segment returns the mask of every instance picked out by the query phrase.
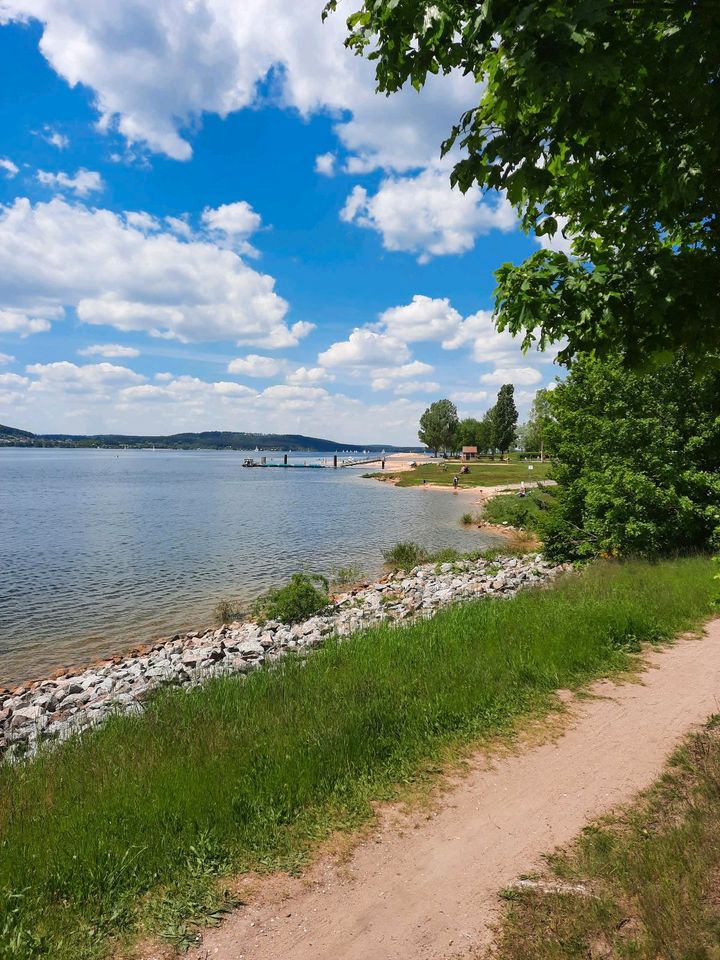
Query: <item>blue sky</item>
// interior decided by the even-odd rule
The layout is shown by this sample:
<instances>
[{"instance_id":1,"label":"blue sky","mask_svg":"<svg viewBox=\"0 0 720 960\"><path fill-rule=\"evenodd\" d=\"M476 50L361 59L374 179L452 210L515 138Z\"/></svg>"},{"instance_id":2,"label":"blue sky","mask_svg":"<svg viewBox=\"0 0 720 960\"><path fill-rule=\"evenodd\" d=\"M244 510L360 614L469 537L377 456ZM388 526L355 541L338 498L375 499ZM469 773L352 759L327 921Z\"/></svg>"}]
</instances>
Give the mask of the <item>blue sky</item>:
<instances>
[{"instance_id":1,"label":"blue sky","mask_svg":"<svg viewBox=\"0 0 720 960\"><path fill-rule=\"evenodd\" d=\"M125 0L0 0L0 422L46 432L165 432L207 429L298 431L353 442L414 443L418 416L433 398L451 396L462 415L479 415L490 405L501 383L514 381L521 411L558 372L551 354L523 353L508 335L495 333L491 320L493 272L505 260L519 261L537 248L537 240L523 235L505 198L452 192L438 146L460 113L477 101L477 87L465 77L433 78L421 95L407 89L390 99L373 94L372 67L343 49L343 15L320 24L321 3L289 4L280 0Z\"/></svg>"}]
</instances>

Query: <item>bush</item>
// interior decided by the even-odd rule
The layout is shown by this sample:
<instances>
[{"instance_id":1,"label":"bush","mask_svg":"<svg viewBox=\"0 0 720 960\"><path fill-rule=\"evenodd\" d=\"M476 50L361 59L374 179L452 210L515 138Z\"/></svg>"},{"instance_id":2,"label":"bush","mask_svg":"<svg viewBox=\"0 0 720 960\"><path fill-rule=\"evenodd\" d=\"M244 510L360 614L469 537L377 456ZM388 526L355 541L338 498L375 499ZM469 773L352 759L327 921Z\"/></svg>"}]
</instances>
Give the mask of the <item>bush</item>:
<instances>
[{"instance_id":1,"label":"bush","mask_svg":"<svg viewBox=\"0 0 720 960\"><path fill-rule=\"evenodd\" d=\"M214 609L214 621L221 625L233 622L241 618L242 614L237 603L226 598L222 598L216 605Z\"/></svg>"},{"instance_id":2,"label":"bush","mask_svg":"<svg viewBox=\"0 0 720 960\"><path fill-rule=\"evenodd\" d=\"M276 620L285 623L296 623L310 618L328 605L329 601L328 591L329 587L327 578L317 574L295 573L284 587L272 588L255 602L253 612L259 621Z\"/></svg>"},{"instance_id":3,"label":"bush","mask_svg":"<svg viewBox=\"0 0 720 960\"><path fill-rule=\"evenodd\" d=\"M389 550L383 553L385 564L395 570L409 570L429 560L429 556L427 550L420 545L413 542L401 542L396 544Z\"/></svg>"},{"instance_id":4,"label":"bush","mask_svg":"<svg viewBox=\"0 0 720 960\"><path fill-rule=\"evenodd\" d=\"M488 500L484 507L483 517L488 522L498 524L506 524L516 527L538 531L540 515L549 511L556 500L554 495L546 491L532 491L527 493L525 497L520 497L515 493L501 494Z\"/></svg>"},{"instance_id":5,"label":"bush","mask_svg":"<svg viewBox=\"0 0 720 960\"><path fill-rule=\"evenodd\" d=\"M474 521L473 515L469 512L465 512L462 516L461 523L466 526L472 525Z\"/></svg>"},{"instance_id":6,"label":"bush","mask_svg":"<svg viewBox=\"0 0 720 960\"><path fill-rule=\"evenodd\" d=\"M350 566L338 568L333 574L332 579L332 584L341 585L356 583L364 579L364 572L358 565L351 565Z\"/></svg>"}]
</instances>

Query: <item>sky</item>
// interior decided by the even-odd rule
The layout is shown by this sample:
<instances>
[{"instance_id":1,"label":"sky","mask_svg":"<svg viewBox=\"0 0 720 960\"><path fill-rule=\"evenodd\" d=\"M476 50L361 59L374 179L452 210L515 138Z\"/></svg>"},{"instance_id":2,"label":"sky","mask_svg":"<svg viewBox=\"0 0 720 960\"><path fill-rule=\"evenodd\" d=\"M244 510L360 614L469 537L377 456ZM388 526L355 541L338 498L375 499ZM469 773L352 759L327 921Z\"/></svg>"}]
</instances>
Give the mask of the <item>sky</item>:
<instances>
[{"instance_id":1,"label":"sky","mask_svg":"<svg viewBox=\"0 0 720 960\"><path fill-rule=\"evenodd\" d=\"M322 24L322 0L122 0L0 0L0 422L37 432L158 434L190 430L297 432L353 443L417 444L417 420L430 401L449 396L463 416L479 416L492 404L501 383L513 382L522 417L538 388L549 385L559 372L554 353L523 352L507 333L497 334L492 319L494 272L505 261L519 262L539 247L539 239L521 233L516 215L503 195L450 189L451 158L440 159L440 144L462 112L478 102L478 88L468 76L432 77L420 93L408 88L389 98L376 94L372 64L343 47L347 3Z\"/></svg>"}]
</instances>

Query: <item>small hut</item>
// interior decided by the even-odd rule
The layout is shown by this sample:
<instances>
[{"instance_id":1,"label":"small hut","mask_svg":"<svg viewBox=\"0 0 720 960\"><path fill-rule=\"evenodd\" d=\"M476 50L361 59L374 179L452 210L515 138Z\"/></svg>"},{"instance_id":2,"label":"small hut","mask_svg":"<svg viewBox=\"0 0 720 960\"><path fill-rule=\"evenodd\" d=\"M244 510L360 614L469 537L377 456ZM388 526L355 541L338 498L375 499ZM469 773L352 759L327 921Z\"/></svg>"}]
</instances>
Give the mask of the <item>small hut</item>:
<instances>
[{"instance_id":1,"label":"small hut","mask_svg":"<svg viewBox=\"0 0 720 960\"><path fill-rule=\"evenodd\" d=\"M477 461L478 457L478 450L477 446L463 446L461 454L461 461L465 463L473 461Z\"/></svg>"}]
</instances>

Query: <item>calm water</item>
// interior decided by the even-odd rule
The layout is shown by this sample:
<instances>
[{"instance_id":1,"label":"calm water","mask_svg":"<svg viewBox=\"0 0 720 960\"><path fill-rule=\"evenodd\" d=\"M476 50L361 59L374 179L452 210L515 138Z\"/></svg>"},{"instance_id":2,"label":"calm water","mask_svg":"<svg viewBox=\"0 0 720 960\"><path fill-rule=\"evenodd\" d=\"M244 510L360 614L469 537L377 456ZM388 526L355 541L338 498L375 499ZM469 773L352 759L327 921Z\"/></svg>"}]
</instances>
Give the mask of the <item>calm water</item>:
<instances>
[{"instance_id":1,"label":"calm water","mask_svg":"<svg viewBox=\"0 0 720 960\"><path fill-rule=\"evenodd\" d=\"M247 601L299 569L330 573L340 565L358 564L370 576L380 571L383 549L401 539L414 539L431 547L452 546L469 549L494 542L493 537L462 529L458 521L468 502L463 498L432 490L392 488L360 477L358 470L243 470L241 453L200 452L0 449L0 685L37 676L55 667L121 651L130 644L210 622L215 604L224 596Z\"/></svg>"}]
</instances>

